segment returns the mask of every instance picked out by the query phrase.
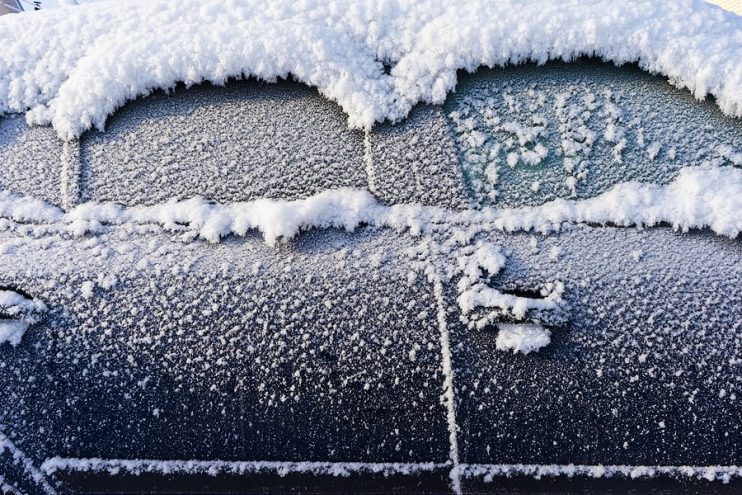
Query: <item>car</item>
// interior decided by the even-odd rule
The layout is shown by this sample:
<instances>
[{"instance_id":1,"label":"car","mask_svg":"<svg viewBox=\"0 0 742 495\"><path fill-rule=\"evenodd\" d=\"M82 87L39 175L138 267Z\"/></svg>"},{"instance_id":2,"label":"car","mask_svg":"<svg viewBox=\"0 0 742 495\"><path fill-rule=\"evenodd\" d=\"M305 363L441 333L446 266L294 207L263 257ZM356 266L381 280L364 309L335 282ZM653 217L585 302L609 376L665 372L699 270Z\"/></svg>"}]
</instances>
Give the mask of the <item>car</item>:
<instances>
[{"instance_id":1,"label":"car","mask_svg":"<svg viewBox=\"0 0 742 495\"><path fill-rule=\"evenodd\" d=\"M348 126L347 110L295 76L268 82L249 77L156 90L128 101L105 120L105 127L68 135L64 113L49 126L30 125L20 113L0 117L0 417L0 488L11 493L411 493L694 491L736 493L741 487L742 244L742 120L635 64L617 66L593 57L458 72L456 89L441 104L417 103L406 117L360 129ZM87 6L86 15L113 7Z\"/></svg>"}]
</instances>

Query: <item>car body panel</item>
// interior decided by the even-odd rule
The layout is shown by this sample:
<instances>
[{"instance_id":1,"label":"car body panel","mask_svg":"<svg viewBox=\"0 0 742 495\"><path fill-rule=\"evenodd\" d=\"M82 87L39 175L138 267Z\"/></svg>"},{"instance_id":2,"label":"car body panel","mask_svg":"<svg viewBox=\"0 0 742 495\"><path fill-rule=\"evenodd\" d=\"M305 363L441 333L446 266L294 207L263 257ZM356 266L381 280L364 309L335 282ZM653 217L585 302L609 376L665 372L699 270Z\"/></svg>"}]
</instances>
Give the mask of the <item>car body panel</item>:
<instances>
[{"instance_id":1,"label":"car body panel","mask_svg":"<svg viewBox=\"0 0 742 495\"><path fill-rule=\"evenodd\" d=\"M5 253L4 281L42 300L49 309L44 322L29 330L22 343L5 356L19 374L4 384L3 424L10 426L19 447L49 456L148 459L206 459L274 461L445 462L449 456L445 420L439 398L442 379L438 331L430 286L421 282L409 284L403 242L388 235L321 234L276 251L256 239L205 247L201 242L186 244L171 238L127 240L111 236L82 248L76 239L52 241L43 251L24 243Z\"/></svg>"},{"instance_id":2,"label":"car body panel","mask_svg":"<svg viewBox=\"0 0 742 495\"><path fill-rule=\"evenodd\" d=\"M207 242L185 225L126 222L78 231L72 226L0 221L0 226L0 286L43 302L48 310L16 346L0 343L0 431L13 444L0 444L0 472L27 491L45 493L44 482L74 493L118 484L136 491L154 479L153 490L234 490L243 483L268 489L287 486L330 491L337 476L349 476L344 490L375 482L379 488L406 491L494 490L493 479L541 476L540 468L585 480L607 466L626 465L629 475L660 464L677 476L700 477L707 466L721 466L708 477L725 480L742 463L738 368L742 362L742 243L704 230L681 232L664 225L645 229L581 224L556 226L550 233L508 232L499 227L437 224L422 228L360 226L351 232L319 227L269 246L257 231ZM539 205L553 198L588 198L628 179L667 184L682 166L738 167L740 123L652 75L584 60L578 63L485 70L464 78L445 106L418 106L404 122L381 124L366 132L349 131L337 106L290 80L273 84L245 81L157 93L127 105L111 118L106 132L92 131L67 144L49 138L50 128L29 128L17 116L0 119L0 159L9 163L2 187L72 208L79 202L111 201L134 207L198 195L226 204L262 198L293 200L336 188L367 189L381 204L420 203L441 214L479 207ZM501 272L482 275L488 287L533 298L550 283L564 283L562 316L549 324L551 343L536 353L520 354L497 349L498 322L472 330L460 305L460 261L473 246L491 246L506 257ZM537 135L549 153L539 164L507 163L509 131L472 127L451 112L480 112L477 102L501 97L511 95L493 109L522 124L534 116L547 115L547 131ZM572 94L571 116L595 134L593 147L576 152L588 173L567 187L581 166L568 170L556 103L561 91ZM497 167L495 196L474 185L471 178L491 163ZM613 158L618 141L605 135L609 123L625 123L620 163ZM499 151L472 160L471 146L500 142ZM570 491L568 484L523 486ZM19 173L24 155L34 165ZM526 323L543 324L528 312ZM611 103L621 116L611 121Z\"/></svg>"},{"instance_id":3,"label":"car body panel","mask_svg":"<svg viewBox=\"0 0 742 495\"><path fill-rule=\"evenodd\" d=\"M509 254L504 270L489 282L493 286L528 289L558 280L565 284L564 298L568 304L568 322L552 329L551 343L537 353L524 354L497 351L495 326L478 331L452 321L452 344L457 390L457 414L461 462L474 464L607 465L734 465L739 463L742 414L739 368L742 356L742 297L737 289L742 283L742 246L739 241L720 238L705 232L677 233L665 228L647 230L580 227L545 237L526 234L488 234L488 241L507 247Z\"/></svg>"},{"instance_id":4,"label":"car body panel","mask_svg":"<svg viewBox=\"0 0 742 495\"><path fill-rule=\"evenodd\" d=\"M431 241L371 230L350 234L337 231L310 232L279 248L266 247L259 238L229 241L214 246L155 231L137 238L114 230L83 243L74 238L15 242L3 255L3 280L43 300L50 309L43 322L31 328L19 346L3 348L6 371L2 425L21 450L32 453L37 463L49 458L137 459L231 461L401 463L446 465L449 453L439 327L435 318L434 286L413 262L416 245ZM535 355L512 354L495 349L494 329L472 330L462 323L455 280L445 283L445 305L453 359L458 447L461 465L540 464L734 465L739 457L738 365L742 356L737 288L742 280L742 245L707 233L682 234L666 229L644 230L578 227L554 235L488 234L485 242L501 245L508 258L503 272L489 281L493 287L530 289L558 279L564 283L570 321L552 331L552 343ZM59 479L80 480L61 469ZM82 297L88 282L93 295Z\"/></svg>"}]
</instances>

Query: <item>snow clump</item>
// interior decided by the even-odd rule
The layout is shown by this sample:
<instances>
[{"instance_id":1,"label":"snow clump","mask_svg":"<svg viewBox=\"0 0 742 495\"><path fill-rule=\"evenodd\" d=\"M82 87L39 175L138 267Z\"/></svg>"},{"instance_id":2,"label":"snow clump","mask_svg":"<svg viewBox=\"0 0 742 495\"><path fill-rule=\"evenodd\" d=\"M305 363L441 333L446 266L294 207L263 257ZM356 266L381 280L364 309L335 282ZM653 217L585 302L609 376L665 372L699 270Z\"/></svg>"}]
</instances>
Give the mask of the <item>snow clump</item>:
<instances>
[{"instance_id":1,"label":"snow clump","mask_svg":"<svg viewBox=\"0 0 742 495\"><path fill-rule=\"evenodd\" d=\"M17 346L20 342L28 327L40 321L40 315L48 310L43 302L33 300L13 290L0 289L0 344L9 343L13 346Z\"/></svg>"},{"instance_id":2,"label":"snow clump","mask_svg":"<svg viewBox=\"0 0 742 495\"><path fill-rule=\"evenodd\" d=\"M496 341L496 349L503 351L512 351L516 353L528 354L537 351L546 346L551 342L551 331L539 325L533 324L500 324L498 327L498 335Z\"/></svg>"}]
</instances>

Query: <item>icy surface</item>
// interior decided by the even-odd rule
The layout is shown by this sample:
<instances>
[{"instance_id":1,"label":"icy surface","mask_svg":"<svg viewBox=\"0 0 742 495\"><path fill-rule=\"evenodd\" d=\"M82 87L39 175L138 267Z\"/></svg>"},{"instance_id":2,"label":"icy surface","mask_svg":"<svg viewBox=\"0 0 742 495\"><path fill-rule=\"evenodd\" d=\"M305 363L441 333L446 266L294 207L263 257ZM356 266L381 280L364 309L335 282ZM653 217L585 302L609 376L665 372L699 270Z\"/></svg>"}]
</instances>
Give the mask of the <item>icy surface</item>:
<instances>
[{"instance_id":1,"label":"icy surface","mask_svg":"<svg viewBox=\"0 0 742 495\"><path fill-rule=\"evenodd\" d=\"M90 132L80 142L81 200L112 201L128 205L156 204L174 198L187 199L197 195L221 202L232 202L263 198L298 199L339 187L365 188L367 183L362 132L349 130L340 109L307 86L289 82L271 84L240 80L221 87L204 85L188 89L178 88L170 95L159 93L128 105L111 119L105 133Z\"/></svg>"},{"instance_id":2,"label":"icy surface","mask_svg":"<svg viewBox=\"0 0 742 495\"><path fill-rule=\"evenodd\" d=\"M445 108L455 135L462 167L470 193L476 204L514 207L540 204L556 198L589 198L606 191L617 184L632 180L662 184L670 183L683 167L695 165L742 165L742 121L724 116L710 102L698 103L689 94L633 67L616 68L593 61L580 61L569 64L549 63L544 67L529 65L501 70L481 70L461 78L456 92L448 98Z\"/></svg>"},{"instance_id":3,"label":"icy surface","mask_svg":"<svg viewBox=\"0 0 742 495\"><path fill-rule=\"evenodd\" d=\"M665 228L646 230L583 227L567 228L556 235L491 233L474 235L448 225L421 238L365 228L352 234L314 230L271 248L253 235L212 245L150 227L113 226L84 239L19 225L1 234L1 276L47 302L46 324L29 330L18 347L3 346L1 421L20 448L32 453L51 470L77 458L84 469L130 468L134 470L189 469L189 463L160 463L156 460L195 459L194 471L244 469L334 472L343 462L372 463L442 463L448 459L447 411L441 402L445 372L441 364L440 317L446 322L451 341L455 413L462 475L467 476L466 463L682 465L733 465L739 453L739 364L740 248L738 241L699 232L680 234ZM480 281L482 267L494 274L486 284L503 292L527 292L557 279L565 282L563 297L571 308L569 321L551 330L551 345L527 355L497 351L496 328L471 329L459 320L457 281L467 272ZM429 272L440 270L444 304L441 313ZM472 244L478 265L470 270L461 251ZM565 412L581 421L560 423Z\"/></svg>"},{"instance_id":4,"label":"icy surface","mask_svg":"<svg viewBox=\"0 0 742 495\"><path fill-rule=\"evenodd\" d=\"M445 462L449 456L444 411L439 399L442 378L439 336L432 288L423 279L407 282L411 259L404 253L410 243L395 234L318 232L299 238L294 245L271 248L254 238L214 245L182 241L176 234L138 236L116 228L103 237L89 242L50 237L46 249L24 242L1 254L2 277L47 301L46 325L30 328L20 345L0 358L0 395L9 399L0 402L0 424L12 424L11 432L20 433L16 422L33 415L33 429L22 428L22 448L37 455L70 455L112 458L261 460L266 461ZM83 286L90 287L90 297L79 297ZM47 407L55 414L38 414Z\"/></svg>"},{"instance_id":5,"label":"icy surface","mask_svg":"<svg viewBox=\"0 0 742 495\"><path fill-rule=\"evenodd\" d=\"M107 2L0 18L3 50L0 56L0 112L23 112L30 108L29 121L52 124L61 137L70 139L93 126L102 127L108 115L127 101L158 88L171 88L179 81L191 84L207 80L220 84L230 77L250 75L267 80L293 75L339 103L348 115L351 126L369 128L376 120L401 120L418 101L441 103L456 84L456 69L473 70L482 65L496 66L529 60L570 59L583 55L595 55L616 63L637 62L643 69L667 75L674 84L689 88L698 99L713 94L721 109L729 115L742 116L742 33L741 18L699 0L555 2L474 1L456 5L441 1L373 3L280 2L267 9L262 1L224 3L214 0L173 4L164 0L121 2Z\"/></svg>"}]
</instances>

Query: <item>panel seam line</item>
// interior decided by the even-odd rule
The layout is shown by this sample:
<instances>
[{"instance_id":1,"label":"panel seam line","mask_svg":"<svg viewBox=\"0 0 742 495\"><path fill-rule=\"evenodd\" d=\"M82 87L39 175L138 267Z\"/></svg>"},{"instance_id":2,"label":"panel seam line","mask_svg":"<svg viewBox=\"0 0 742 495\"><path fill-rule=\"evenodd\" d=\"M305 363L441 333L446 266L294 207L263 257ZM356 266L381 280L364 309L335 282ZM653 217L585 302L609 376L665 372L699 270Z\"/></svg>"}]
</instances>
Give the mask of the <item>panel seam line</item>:
<instances>
[{"instance_id":1,"label":"panel seam line","mask_svg":"<svg viewBox=\"0 0 742 495\"><path fill-rule=\"evenodd\" d=\"M449 475L452 489L455 494L461 494L461 478L458 442L458 428L456 416L455 403L454 375L450 342L450 334L446 319L446 311L443 290L443 285L440 275L431 266L433 274L433 290L437 308L437 320L440 333L441 351L441 363L444 376L442 397L446 407L447 424L449 436L449 456L452 466Z\"/></svg>"}]
</instances>

